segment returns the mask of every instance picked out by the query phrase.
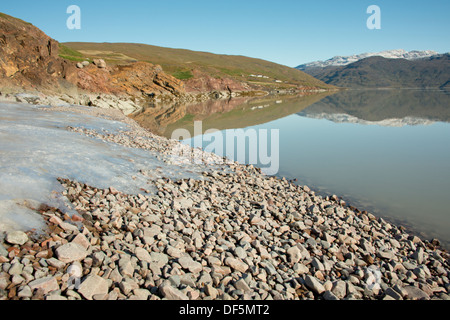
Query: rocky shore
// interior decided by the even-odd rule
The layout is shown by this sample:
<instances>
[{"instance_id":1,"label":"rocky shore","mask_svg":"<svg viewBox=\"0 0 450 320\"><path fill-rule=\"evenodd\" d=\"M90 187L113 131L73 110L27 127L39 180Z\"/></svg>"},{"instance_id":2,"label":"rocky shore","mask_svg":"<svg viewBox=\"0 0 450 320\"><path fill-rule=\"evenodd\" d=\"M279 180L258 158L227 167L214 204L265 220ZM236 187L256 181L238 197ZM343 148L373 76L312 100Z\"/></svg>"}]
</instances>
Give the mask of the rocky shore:
<instances>
[{"instance_id":1,"label":"rocky shore","mask_svg":"<svg viewBox=\"0 0 450 320\"><path fill-rule=\"evenodd\" d=\"M165 179L149 180L154 191L143 190L142 194L125 194L113 188L101 189L68 179L58 179L64 190L62 194L78 213L71 216L46 205L33 208L45 218L47 229L43 232L7 231L0 246L0 299L93 300L217 300L323 299L328 300L422 300L449 299L450 262L448 253L441 249L437 240L428 241L407 233L405 229L391 224L366 212L347 206L344 201L336 196L323 197L308 188L283 179L265 176L256 168L229 162L216 167L205 164L218 156L204 153L203 179ZM74 132L129 147L159 152L164 159L179 142L152 135L128 118L117 116L116 120L126 121L132 130L113 135L82 128L66 128ZM150 176L152 172L139 172Z\"/></svg>"}]
</instances>

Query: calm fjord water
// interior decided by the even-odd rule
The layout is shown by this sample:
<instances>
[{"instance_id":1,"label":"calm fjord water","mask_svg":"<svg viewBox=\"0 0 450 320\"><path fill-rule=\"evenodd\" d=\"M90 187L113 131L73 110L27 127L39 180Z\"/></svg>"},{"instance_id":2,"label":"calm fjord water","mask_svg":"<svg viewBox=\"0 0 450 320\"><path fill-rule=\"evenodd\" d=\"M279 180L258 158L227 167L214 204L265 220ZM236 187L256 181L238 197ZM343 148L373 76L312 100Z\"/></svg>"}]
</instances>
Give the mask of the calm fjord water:
<instances>
[{"instance_id":1,"label":"calm fjord water","mask_svg":"<svg viewBox=\"0 0 450 320\"><path fill-rule=\"evenodd\" d=\"M240 108L214 115L215 119L208 122L208 117L203 117L203 131L214 128L218 118L225 119L238 112L247 117L250 125L234 120L224 126L228 129L238 128L253 129L278 129L280 138L279 145L279 175L290 179L297 178L299 183L307 185L322 194L335 194L362 210L367 210L390 221L406 226L429 239L438 238L446 248L450 246L450 93L437 90L371 90L367 91L344 91L298 107L302 100L278 101L274 104L262 103L258 106L245 104ZM210 142L204 139L203 147L207 147ZM283 110L278 119L276 110ZM195 119L196 115L189 115L189 120ZM170 126L183 125L181 121ZM186 140L190 145L194 140ZM226 130L222 130L224 138Z\"/></svg>"}]
</instances>

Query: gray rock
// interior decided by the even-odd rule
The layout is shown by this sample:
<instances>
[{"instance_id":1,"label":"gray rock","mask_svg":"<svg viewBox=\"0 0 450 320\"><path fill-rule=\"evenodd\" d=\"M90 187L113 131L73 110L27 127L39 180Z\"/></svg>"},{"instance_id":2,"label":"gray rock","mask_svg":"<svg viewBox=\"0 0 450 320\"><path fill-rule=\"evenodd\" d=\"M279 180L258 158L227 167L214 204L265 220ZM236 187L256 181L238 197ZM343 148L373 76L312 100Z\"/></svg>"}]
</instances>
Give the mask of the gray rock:
<instances>
[{"instance_id":1,"label":"gray rock","mask_svg":"<svg viewBox=\"0 0 450 320\"><path fill-rule=\"evenodd\" d=\"M31 298L33 295L31 288L27 285L20 289L18 293L18 297L23 298Z\"/></svg>"},{"instance_id":2,"label":"gray rock","mask_svg":"<svg viewBox=\"0 0 450 320\"><path fill-rule=\"evenodd\" d=\"M403 300L402 295L392 288L391 289L390 287L386 289L385 292L386 295L389 296L395 300Z\"/></svg>"},{"instance_id":3,"label":"gray rock","mask_svg":"<svg viewBox=\"0 0 450 320\"><path fill-rule=\"evenodd\" d=\"M5 248L1 242L0 245L0 256L6 257L8 256L8 252Z\"/></svg>"},{"instance_id":4,"label":"gray rock","mask_svg":"<svg viewBox=\"0 0 450 320\"><path fill-rule=\"evenodd\" d=\"M413 252L412 258L416 260L419 265L423 264L424 258L424 251L422 247L418 247L414 253Z\"/></svg>"},{"instance_id":5,"label":"gray rock","mask_svg":"<svg viewBox=\"0 0 450 320\"><path fill-rule=\"evenodd\" d=\"M306 266L300 263L296 263L293 267L293 271L298 274L301 275L305 274L309 272L309 268Z\"/></svg>"},{"instance_id":6,"label":"gray rock","mask_svg":"<svg viewBox=\"0 0 450 320\"><path fill-rule=\"evenodd\" d=\"M248 268L248 265L245 263L239 260L234 258L229 257L225 259L225 264L238 271L242 272L246 272Z\"/></svg>"},{"instance_id":7,"label":"gray rock","mask_svg":"<svg viewBox=\"0 0 450 320\"><path fill-rule=\"evenodd\" d=\"M8 271L9 274L13 276L22 274L23 268L24 268L23 264L22 264L18 262L12 264Z\"/></svg>"},{"instance_id":8,"label":"gray rock","mask_svg":"<svg viewBox=\"0 0 450 320\"><path fill-rule=\"evenodd\" d=\"M102 59L94 59L93 62L98 68L106 68L106 66L107 66L105 61Z\"/></svg>"},{"instance_id":9,"label":"gray rock","mask_svg":"<svg viewBox=\"0 0 450 320\"><path fill-rule=\"evenodd\" d=\"M325 268L321 261L315 257L312 260L311 265L317 270L324 271L325 269Z\"/></svg>"},{"instance_id":10,"label":"gray rock","mask_svg":"<svg viewBox=\"0 0 450 320\"><path fill-rule=\"evenodd\" d=\"M8 232L5 239L8 243L13 244L22 245L24 244L29 240L27 235L24 232L20 231L11 231L13 232Z\"/></svg>"},{"instance_id":11,"label":"gray rock","mask_svg":"<svg viewBox=\"0 0 450 320\"><path fill-rule=\"evenodd\" d=\"M188 273L180 276L180 280L181 284L183 284L190 287L195 288L196 286L196 280L191 273Z\"/></svg>"},{"instance_id":12,"label":"gray rock","mask_svg":"<svg viewBox=\"0 0 450 320\"><path fill-rule=\"evenodd\" d=\"M152 252L150 253L151 259L150 263L151 265L152 266L156 266L154 267L161 268L168 264L169 259L167 255L163 253Z\"/></svg>"},{"instance_id":13,"label":"gray rock","mask_svg":"<svg viewBox=\"0 0 450 320\"><path fill-rule=\"evenodd\" d=\"M324 295L323 293L323 298L326 300L332 301L339 300L341 300L335 296L331 291L325 291Z\"/></svg>"},{"instance_id":14,"label":"gray rock","mask_svg":"<svg viewBox=\"0 0 450 320\"><path fill-rule=\"evenodd\" d=\"M122 257L118 262L119 267L120 275L123 276L133 277L135 269L129 257Z\"/></svg>"},{"instance_id":15,"label":"gray rock","mask_svg":"<svg viewBox=\"0 0 450 320\"><path fill-rule=\"evenodd\" d=\"M381 259L391 260L395 259L395 253L391 251L387 250L385 251L378 251L377 253L378 257L383 258Z\"/></svg>"},{"instance_id":16,"label":"gray rock","mask_svg":"<svg viewBox=\"0 0 450 320\"><path fill-rule=\"evenodd\" d=\"M51 293L49 292L55 291L60 289L56 279L55 277L50 276L43 278L37 279L33 281L28 284L32 291L33 290L37 289L42 291L45 294Z\"/></svg>"},{"instance_id":17,"label":"gray rock","mask_svg":"<svg viewBox=\"0 0 450 320\"><path fill-rule=\"evenodd\" d=\"M345 297L347 293L347 285L345 281L339 280L333 284L332 293L337 297L340 299L346 298Z\"/></svg>"},{"instance_id":18,"label":"gray rock","mask_svg":"<svg viewBox=\"0 0 450 320\"><path fill-rule=\"evenodd\" d=\"M137 289L139 289L139 284L131 278L126 278L124 281L120 282L119 286L122 292L126 295L128 295L133 291Z\"/></svg>"},{"instance_id":19,"label":"gray rock","mask_svg":"<svg viewBox=\"0 0 450 320\"><path fill-rule=\"evenodd\" d=\"M168 300L189 300L188 296L181 291L167 283L164 283L159 287L159 291L164 298Z\"/></svg>"},{"instance_id":20,"label":"gray rock","mask_svg":"<svg viewBox=\"0 0 450 320\"><path fill-rule=\"evenodd\" d=\"M324 292L325 292L325 289L321 282L316 278L310 275L306 275L305 279L305 283L307 287L317 294L320 295Z\"/></svg>"},{"instance_id":21,"label":"gray rock","mask_svg":"<svg viewBox=\"0 0 450 320\"><path fill-rule=\"evenodd\" d=\"M252 291L250 287L248 285L244 279L241 279L236 282L235 283L234 285L236 289L241 290L244 292L250 292Z\"/></svg>"},{"instance_id":22,"label":"gray rock","mask_svg":"<svg viewBox=\"0 0 450 320\"><path fill-rule=\"evenodd\" d=\"M236 256L241 259L245 259L247 256L246 251L241 247L236 247L236 249L234 251Z\"/></svg>"},{"instance_id":23,"label":"gray rock","mask_svg":"<svg viewBox=\"0 0 450 320\"><path fill-rule=\"evenodd\" d=\"M297 246L296 246L289 248L287 251L288 256L291 263L298 263L301 259L302 258L301 251Z\"/></svg>"},{"instance_id":24,"label":"gray rock","mask_svg":"<svg viewBox=\"0 0 450 320\"><path fill-rule=\"evenodd\" d=\"M106 295L108 292L109 288L109 284L107 280L97 275L89 275L81 284L79 288L78 289L78 293L79 293L89 300L92 300L94 295Z\"/></svg>"},{"instance_id":25,"label":"gray rock","mask_svg":"<svg viewBox=\"0 0 450 320\"><path fill-rule=\"evenodd\" d=\"M152 262L152 259L149 252L143 248L137 247L135 249L135 254L138 259L145 262L150 263Z\"/></svg>"},{"instance_id":26,"label":"gray rock","mask_svg":"<svg viewBox=\"0 0 450 320\"><path fill-rule=\"evenodd\" d=\"M63 262L57 259L52 257L53 258L47 259L47 264L54 267L58 269L61 269L65 267L66 263Z\"/></svg>"},{"instance_id":27,"label":"gray rock","mask_svg":"<svg viewBox=\"0 0 450 320\"><path fill-rule=\"evenodd\" d=\"M403 288L407 293L407 299L412 300L430 300L430 296L422 290L416 287L412 286L407 286Z\"/></svg>"},{"instance_id":28,"label":"gray rock","mask_svg":"<svg viewBox=\"0 0 450 320\"><path fill-rule=\"evenodd\" d=\"M197 273L201 272L203 268L201 264L195 261L189 256L184 256L178 259L178 263L185 269L187 269L191 272L193 273Z\"/></svg>"},{"instance_id":29,"label":"gray rock","mask_svg":"<svg viewBox=\"0 0 450 320\"><path fill-rule=\"evenodd\" d=\"M75 243L68 243L57 248L56 251L56 255L58 259L64 263L69 263L82 260L87 257L88 253L88 251L86 250L81 246Z\"/></svg>"}]
</instances>

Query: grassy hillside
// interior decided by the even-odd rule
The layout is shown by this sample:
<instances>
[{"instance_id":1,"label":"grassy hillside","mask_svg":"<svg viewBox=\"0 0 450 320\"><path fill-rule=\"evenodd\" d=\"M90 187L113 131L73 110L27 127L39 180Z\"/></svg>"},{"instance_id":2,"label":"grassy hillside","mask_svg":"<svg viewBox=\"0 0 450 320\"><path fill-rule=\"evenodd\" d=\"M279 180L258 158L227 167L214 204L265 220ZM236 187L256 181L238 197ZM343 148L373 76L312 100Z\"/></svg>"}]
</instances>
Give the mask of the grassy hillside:
<instances>
[{"instance_id":1,"label":"grassy hillside","mask_svg":"<svg viewBox=\"0 0 450 320\"><path fill-rule=\"evenodd\" d=\"M445 88L450 86L450 54L446 54L424 59L411 61L403 59L388 59L381 57L372 57L364 59L346 66L340 67L313 68L305 71L311 75L329 84L341 87L360 88L382 88L386 87L397 88Z\"/></svg>"},{"instance_id":2,"label":"grassy hillside","mask_svg":"<svg viewBox=\"0 0 450 320\"><path fill-rule=\"evenodd\" d=\"M251 83L282 87L299 86L307 86L324 88L332 87L299 70L263 60L241 56L223 55L179 49L166 48L142 44L118 43L80 43L67 43L63 45L82 54L86 57L101 58L112 64L129 63L138 60L161 65L165 71L182 80L192 79L194 70L199 71L215 78L223 78L228 77ZM260 75L266 77L253 77Z\"/></svg>"}]
</instances>

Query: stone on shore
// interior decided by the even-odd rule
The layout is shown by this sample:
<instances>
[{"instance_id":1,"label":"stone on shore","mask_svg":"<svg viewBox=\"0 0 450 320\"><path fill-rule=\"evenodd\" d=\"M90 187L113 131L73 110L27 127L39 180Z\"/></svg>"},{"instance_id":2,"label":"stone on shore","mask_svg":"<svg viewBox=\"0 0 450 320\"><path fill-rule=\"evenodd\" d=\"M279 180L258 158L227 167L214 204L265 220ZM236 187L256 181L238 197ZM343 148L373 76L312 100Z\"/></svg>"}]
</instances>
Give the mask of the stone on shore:
<instances>
[{"instance_id":1,"label":"stone on shore","mask_svg":"<svg viewBox=\"0 0 450 320\"><path fill-rule=\"evenodd\" d=\"M11 231L13 232L8 232L5 239L8 243L12 244L21 245L25 244L28 240L28 238L27 234L21 231Z\"/></svg>"},{"instance_id":2,"label":"stone on shore","mask_svg":"<svg viewBox=\"0 0 450 320\"><path fill-rule=\"evenodd\" d=\"M44 295L49 293L53 291L59 290L60 288L57 281L55 277L50 276L43 278L37 279L33 281L28 284L31 290L35 290L36 289L41 290Z\"/></svg>"},{"instance_id":3,"label":"stone on shore","mask_svg":"<svg viewBox=\"0 0 450 320\"><path fill-rule=\"evenodd\" d=\"M81 284L79 288L78 287L78 292L83 295L86 299L91 300L93 299L93 296L98 295L104 295L108 294L109 285L107 280L97 275L89 275Z\"/></svg>"},{"instance_id":4,"label":"stone on shore","mask_svg":"<svg viewBox=\"0 0 450 320\"><path fill-rule=\"evenodd\" d=\"M317 294L320 295L324 292L326 291L324 287L320 281L316 278L310 275L307 275L305 278L305 283L307 287Z\"/></svg>"},{"instance_id":5,"label":"stone on shore","mask_svg":"<svg viewBox=\"0 0 450 320\"><path fill-rule=\"evenodd\" d=\"M88 255L88 251L78 244L74 243L68 243L57 248L56 251L57 258L61 261L65 263L70 263L74 261L79 261L84 259Z\"/></svg>"},{"instance_id":6,"label":"stone on shore","mask_svg":"<svg viewBox=\"0 0 450 320\"><path fill-rule=\"evenodd\" d=\"M169 284L164 284L159 287L159 289L160 293L168 300L189 300L189 297L185 294L176 288L175 288Z\"/></svg>"}]
</instances>

